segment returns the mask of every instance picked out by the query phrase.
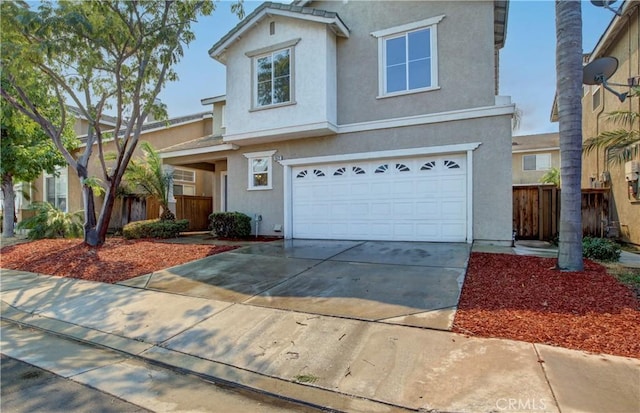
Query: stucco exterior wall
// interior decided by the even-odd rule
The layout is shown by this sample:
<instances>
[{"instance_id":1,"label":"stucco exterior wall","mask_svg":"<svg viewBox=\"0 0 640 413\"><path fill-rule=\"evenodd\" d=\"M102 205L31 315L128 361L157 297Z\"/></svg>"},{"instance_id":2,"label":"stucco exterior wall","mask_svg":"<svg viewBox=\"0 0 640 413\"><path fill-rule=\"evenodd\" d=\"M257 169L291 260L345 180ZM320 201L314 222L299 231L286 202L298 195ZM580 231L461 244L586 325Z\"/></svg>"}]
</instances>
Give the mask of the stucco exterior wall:
<instances>
[{"instance_id":1,"label":"stucco exterior wall","mask_svg":"<svg viewBox=\"0 0 640 413\"><path fill-rule=\"evenodd\" d=\"M227 54L227 87L226 134L231 136L249 132L325 122L335 118L335 102L330 106L327 85L336 82L328 78L336 72L328 66L336 61L326 58L331 51L330 43L335 41L334 36L329 33L325 24L274 16L263 20L254 28L232 45ZM301 39L292 49L292 104L274 107L254 108L253 83L253 59L244 54L272 45L290 41L297 39ZM275 33L271 36L269 30L271 22L275 23Z\"/></svg>"},{"instance_id":2,"label":"stucco exterior wall","mask_svg":"<svg viewBox=\"0 0 640 413\"><path fill-rule=\"evenodd\" d=\"M349 39L337 38L338 71L337 75L338 105L338 124L346 124L493 105L495 86L494 76L493 19L493 1L449 1L439 2L373 1L369 2L359 1L320 1L311 3L312 7L337 12L350 30ZM378 99L378 39L372 36L372 32L426 19L441 15L446 17L437 25L439 82L440 89L401 96Z\"/></svg>"},{"instance_id":3,"label":"stucco exterior wall","mask_svg":"<svg viewBox=\"0 0 640 413\"><path fill-rule=\"evenodd\" d=\"M283 235L273 231L274 225L284 225L284 206L283 167L273 161L273 189L248 191L248 162L244 153L277 150L276 154L287 159L421 147L448 145L454 143L483 143L473 153L473 231L475 240L508 242L511 238L512 207L511 200L511 187L510 116L501 116L481 119L442 123L426 126L407 127L288 141L245 147L228 154L229 211L241 211L252 217L256 214L262 214L261 233L269 235Z\"/></svg>"},{"instance_id":4,"label":"stucco exterior wall","mask_svg":"<svg viewBox=\"0 0 640 413\"><path fill-rule=\"evenodd\" d=\"M537 151L517 153L513 153L512 160L512 184L535 184L540 183L540 180L548 170L524 170L523 157L529 155L551 154L551 167L559 169L560 167L560 157L559 150L550 150L548 151Z\"/></svg>"},{"instance_id":5,"label":"stucco exterior wall","mask_svg":"<svg viewBox=\"0 0 640 413\"><path fill-rule=\"evenodd\" d=\"M611 191L610 210L609 222L618 227L621 240L635 244L640 246L640 195L634 199L629 194L629 187L624 177L624 165L607 165L605 151L601 150L583 157L582 174L582 187L609 187ZM616 111L640 111L640 99L636 97L627 98L622 104L616 96L600 87L591 86L583 98L583 140L593 137L603 132L619 129L622 125L616 124L607 119L609 113ZM629 77L640 75L640 55L639 51L640 33L640 9L636 6L634 11L627 17L622 29L619 34L611 39L611 45L601 51L598 56L612 56L617 58L619 62L618 69L609 81L611 83L626 84ZM600 89L601 104L594 109L593 98L593 92L596 88ZM625 87L613 87L618 91L625 92ZM601 180L603 172L609 177L606 181ZM640 160L640 156L634 159Z\"/></svg>"}]
</instances>

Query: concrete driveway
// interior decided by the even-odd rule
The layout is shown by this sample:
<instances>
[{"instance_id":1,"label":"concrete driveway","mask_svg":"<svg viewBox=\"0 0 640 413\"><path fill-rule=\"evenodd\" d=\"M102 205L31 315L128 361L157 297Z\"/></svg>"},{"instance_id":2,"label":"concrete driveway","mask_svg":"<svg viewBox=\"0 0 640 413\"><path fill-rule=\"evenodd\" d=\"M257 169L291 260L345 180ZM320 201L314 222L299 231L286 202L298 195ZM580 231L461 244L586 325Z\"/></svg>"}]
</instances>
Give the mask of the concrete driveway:
<instances>
[{"instance_id":1,"label":"concrete driveway","mask_svg":"<svg viewBox=\"0 0 640 413\"><path fill-rule=\"evenodd\" d=\"M462 286L470 252L470 245L461 243L383 242L308 240L283 240L267 243L256 244L133 279L121 284L153 290L236 303L315 314L446 330L450 329Z\"/></svg>"}]
</instances>

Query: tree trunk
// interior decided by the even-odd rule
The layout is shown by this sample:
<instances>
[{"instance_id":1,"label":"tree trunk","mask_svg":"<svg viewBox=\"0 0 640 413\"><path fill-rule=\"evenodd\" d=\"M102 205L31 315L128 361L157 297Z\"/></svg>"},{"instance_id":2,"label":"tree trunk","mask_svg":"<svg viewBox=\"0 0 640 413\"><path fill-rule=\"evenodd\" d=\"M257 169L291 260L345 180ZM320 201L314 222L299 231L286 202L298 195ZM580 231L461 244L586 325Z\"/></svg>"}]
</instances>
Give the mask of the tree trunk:
<instances>
[{"instance_id":1,"label":"tree trunk","mask_svg":"<svg viewBox=\"0 0 640 413\"><path fill-rule=\"evenodd\" d=\"M556 0L556 37L557 41L556 60L557 85L562 187L559 237L558 268L564 271L583 271L582 243L581 193L582 137L582 30L581 5L580 0Z\"/></svg>"},{"instance_id":2,"label":"tree trunk","mask_svg":"<svg viewBox=\"0 0 640 413\"><path fill-rule=\"evenodd\" d=\"M2 177L1 189L4 197L2 231L2 236L8 238L15 236L14 230L15 218L15 195L13 183L13 178L11 174L3 174Z\"/></svg>"}]
</instances>

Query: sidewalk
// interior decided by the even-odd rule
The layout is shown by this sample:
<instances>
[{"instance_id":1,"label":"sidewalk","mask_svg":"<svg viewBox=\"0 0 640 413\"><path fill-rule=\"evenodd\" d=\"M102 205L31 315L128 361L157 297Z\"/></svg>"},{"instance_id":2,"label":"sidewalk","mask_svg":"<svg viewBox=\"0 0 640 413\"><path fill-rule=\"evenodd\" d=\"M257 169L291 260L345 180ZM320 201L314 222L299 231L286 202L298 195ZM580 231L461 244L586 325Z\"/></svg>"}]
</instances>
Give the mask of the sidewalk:
<instances>
[{"instance_id":1,"label":"sidewalk","mask_svg":"<svg viewBox=\"0 0 640 413\"><path fill-rule=\"evenodd\" d=\"M113 285L2 270L2 353L35 364L52 349L34 340L27 346L24 343L24 331L38 336L39 330L109 349L130 358L155 363L179 371L194 373L214 381L251 389L314 406L348 412L447 411L447 412L490 412L491 411L575 412L640 412L640 360L605 355L595 355L543 345L496 339L473 338L441 331L325 316L142 290L124 285ZM114 379L105 373L85 376L87 385L98 388L105 381ZM74 369L77 359L60 349L62 367ZM22 330L22 336L17 336L13 325L33 327L35 330ZM171 411L170 407L160 406L157 411Z\"/></svg>"}]
</instances>

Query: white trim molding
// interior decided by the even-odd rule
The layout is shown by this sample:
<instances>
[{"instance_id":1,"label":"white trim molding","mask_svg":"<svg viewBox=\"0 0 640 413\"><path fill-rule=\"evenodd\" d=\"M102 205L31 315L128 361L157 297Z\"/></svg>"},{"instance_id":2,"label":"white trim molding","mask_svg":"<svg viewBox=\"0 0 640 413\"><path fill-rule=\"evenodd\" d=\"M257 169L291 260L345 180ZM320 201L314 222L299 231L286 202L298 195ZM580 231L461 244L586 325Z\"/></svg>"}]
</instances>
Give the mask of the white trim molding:
<instances>
[{"instance_id":1,"label":"white trim molding","mask_svg":"<svg viewBox=\"0 0 640 413\"><path fill-rule=\"evenodd\" d=\"M247 191L264 190L271 190L273 187L273 155L278 151L276 150L245 153L242 155L248 160L247 167L247 179L248 177L247 186ZM265 172L267 175L267 185L263 186L255 186L254 183L253 161L257 159L267 159L267 167Z\"/></svg>"},{"instance_id":2,"label":"white trim molding","mask_svg":"<svg viewBox=\"0 0 640 413\"><path fill-rule=\"evenodd\" d=\"M372 37L379 38L384 37L396 34L413 30L424 27L430 26L438 23L444 19L446 15L439 15L426 19L390 28L379 30L371 33Z\"/></svg>"},{"instance_id":3,"label":"white trim molding","mask_svg":"<svg viewBox=\"0 0 640 413\"><path fill-rule=\"evenodd\" d=\"M198 148L181 150L160 153L161 159L178 157L182 156L186 156L211 153L216 152L235 150L239 149L239 146L232 144L220 144L216 145Z\"/></svg>"}]
</instances>

